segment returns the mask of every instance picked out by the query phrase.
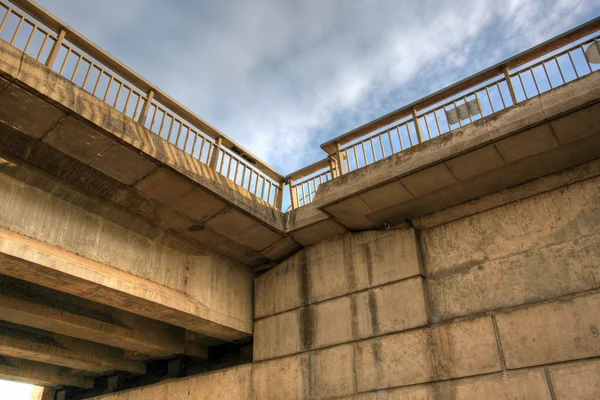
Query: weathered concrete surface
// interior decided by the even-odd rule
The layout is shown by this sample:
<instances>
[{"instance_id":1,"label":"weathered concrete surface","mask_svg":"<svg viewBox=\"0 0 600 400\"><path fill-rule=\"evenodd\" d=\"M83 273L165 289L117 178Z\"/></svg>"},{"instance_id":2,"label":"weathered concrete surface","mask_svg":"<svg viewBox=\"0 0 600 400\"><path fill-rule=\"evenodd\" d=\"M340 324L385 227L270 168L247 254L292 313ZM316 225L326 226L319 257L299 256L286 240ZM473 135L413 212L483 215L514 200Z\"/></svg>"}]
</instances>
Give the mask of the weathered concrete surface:
<instances>
[{"instance_id":1,"label":"weathered concrete surface","mask_svg":"<svg viewBox=\"0 0 600 400\"><path fill-rule=\"evenodd\" d=\"M170 380L154 385L97 397L104 400L135 400L158 399L172 399L176 400L189 398L202 399L252 400L257 398L253 396L252 377L253 369L251 364L209 373L203 375L180 379Z\"/></svg>"},{"instance_id":2,"label":"weathered concrete surface","mask_svg":"<svg viewBox=\"0 0 600 400\"><path fill-rule=\"evenodd\" d=\"M305 354L296 356L269 361L262 363L254 364L253 377L254 399L277 400L298 400L310 398L310 362L309 355Z\"/></svg>"},{"instance_id":3,"label":"weathered concrete surface","mask_svg":"<svg viewBox=\"0 0 600 400\"><path fill-rule=\"evenodd\" d=\"M506 314L502 313L496 316L498 327L499 336L508 368L517 368L600 356L600 312L600 294L597 293L568 300L559 301L518 310Z\"/></svg>"},{"instance_id":4,"label":"weathered concrete surface","mask_svg":"<svg viewBox=\"0 0 600 400\"><path fill-rule=\"evenodd\" d=\"M349 342L426 325L428 321L428 310L426 290L422 276L421 258L416 234L413 229L382 231L347 234L305 249L256 279L255 296L255 315L254 360L265 360Z\"/></svg>"},{"instance_id":5,"label":"weathered concrete surface","mask_svg":"<svg viewBox=\"0 0 600 400\"><path fill-rule=\"evenodd\" d=\"M32 384L40 386L56 387L61 385L65 385L83 388L89 388L93 387L93 379L75 375L73 370L67 368L15 358L0 356L0 379L4 379Z\"/></svg>"},{"instance_id":6,"label":"weathered concrete surface","mask_svg":"<svg viewBox=\"0 0 600 400\"><path fill-rule=\"evenodd\" d=\"M358 391L366 391L482 374L499 371L501 366L491 318L486 317L478 319L460 322L391 335L358 343L356 356Z\"/></svg>"},{"instance_id":7,"label":"weathered concrete surface","mask_svg":"<svg viewBox=\"0 0 600 400\"><path fill-rule=\"evenodd\" d=\"M600 391L600 360L595 360L565 364L549 367L549 372L557 399L580 400L585 400L598 398Z\"/></svg>"},{"instance_id":8,"label":"weathered concrete surface","mask_svg":"<svg viewBox=\"0 0 600 400\"><path fill-rule=\"evenodd\" d=\"M153 216L180 234L192 237L196 241L209 247L214 246L214 236L224 236L231 240L231 250L227 245L216 246L215 250L225 254L240 247L252 253L255 257L238 257L255 268L272 260L278 261L287 254L285 247L280 253L274 245L285 239L283 214L159 136L149 131L84 90L78 87L3 41L0 47L3 56L0 62L1 87L0 96L0 121L9 126L33 138L39 144L61 152L68 157L122 185L132 188L144 197L153 200L169 210ZM227 230L232 220L220 221L218 217L224 209L237 211L233 224L251 221L248 231L228 234ZM207 225L207 232L201 235L191 235L187 230L193 223L183 226L173 222L174 217L181 220L182 216L197 224ZM37 163L42 163L42 154L38 153ZM260 254L270 246L271 251Z\"/></svg>"},{"instance_id":9,"label":"weathered concrete surface","mask_svg":"<svg viewBox=\"0 0 600 400\"><path fill-rule=\"evenodd\" d=\"M311 361L311 399L321 399L346 395L356 393L355 365L354 354L354 345L349 344L318 351L312 354Z\"/></svg>"},{"instance_id":10,"label":"weathered concrete surface","mask_svg":"<svg viewBox=\"0 0 600 400\"><path fill-rule=\"evenodd\" d=\"M304 220L308 223L317 218L322 219L317 209L329 215L346 227L353 230L372 229L385 223L396 225L443 209L600 157L600 124L595 116L600 110L598 88L600 84L600 74L592 74L586 77L463 127L449 134L436 138L321 185L311 206L313 218L290 218L294 221ZM301 229L301 224L295 223L293 229Z\"/></svg>"},{"instance_id":11,"label":"weathered concrete surface","mask_svg":"<svg viewBox=\"0 0 600 400\"><path fill-rule=\"evenodd\" d=\"M432 299L432 314L436 320L443 320L484 311L549 299L567 294L581 292L599 287L600 265L600 177L594 177L562 188L423 231L422 235L423 249Z\"/></svg>"},{"instance_id":12,"label":"weathered concrete surface","mask_svg":"<svg viewBox=\"0 0 600 400\"><path fill-rule=\"evenodd\" d=\"M0 208L0 222L3 258L7 260L1 268L4 274L86 298L200 332L213 337L230 340L248 336L252 331L252 274L246 267L213 253L191 255L175 249L147 234L143 235L92 212L105 206L104 202L60 184L41 190L36 186L39 182L49 185L44 176L31 169L26 169L3 159L0 168L0 196L2 200ZM130 217L129 221L135 224L137 219Z\"/></svg>"},{"instance_id":13,"label":"weathered concrete surface","mask_svg":"<svg viewBox=\"0 0 600 400\"><path fill-rule=\"evenodd\" d=\"M351 234L347 234L305 249L291 257L278 266L256 278L255 297L255 316L260 317L270 315L316 302L325 300L421 274L420 248L418 248L416 234L412 229L381 232L376 231Z\"/></svg>"},{"instance_id":14,"label":"weathered concrete surface","mask_svg":"<svg viewBox=\"0 0 600 400\"><path fill-rule=\"evenodd\" d=\"M66 336L4 322L0 322L0 355L23 359L101 374L113 371L122 371L137 374L145 374L146 367L143 363L125 359L124 350Z\"/></svg>"},{"instance_id":15,"label":"weathered concrete surface","mask_svg":"<svg viewBox=\"0 0 600 400\"><path fill-rule=\"evenodd\" d=\"M356 394L354 379L351 346L344 346L322 351L315 355L310 363L307 357L295 357L251 365L247 365L198 376L169 381L138 389L96 397L103 400L129 400L197 398L202 399L261 400L335 399L346 400L443 400L449 399L532 400L595 400L599 392L598 383L598 360L561 364L549 367L547 375L544 368L537 368L488 374L481 376L464 378Z\"/></svg>"},{"instance_id":16,"label":"weathered concrete surface","mask_svg":"<svg viewBox=\"0 0 600 400\"><path fill-rule=\"evenodd\" d=\"M128 312L36 285L32 285L0 274L0 319L5 321L46 331L103 344L156 357L163 357L184 353L186 334L184 329Z\"/></svg>"},{"instance_id":17,"label":"weathered concrete surface","mask_svg":"<svg viewBox=\"0 0 600 400\"><path fill-rule=\"evenodd\" d=\"M547 384L544 372L539 369L514 372L492 374L481 377L467 378L423 385L417 385L405 388L393 389L357 396L356 400L415 400L470 399L505 400L524 399L528 400L552 400L550 389ZM567 399L570 397L558 397L557 399Z\"/></svg>"}]
</instances>

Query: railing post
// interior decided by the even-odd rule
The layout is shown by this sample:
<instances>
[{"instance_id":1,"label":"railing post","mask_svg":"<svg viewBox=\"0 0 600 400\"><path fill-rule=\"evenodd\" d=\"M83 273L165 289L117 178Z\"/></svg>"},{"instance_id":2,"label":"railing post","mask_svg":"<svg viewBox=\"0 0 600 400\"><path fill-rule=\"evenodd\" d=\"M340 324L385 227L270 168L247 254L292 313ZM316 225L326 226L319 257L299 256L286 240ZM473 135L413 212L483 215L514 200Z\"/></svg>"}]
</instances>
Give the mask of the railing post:
<instances>
[{"instance_id":1,"label":"railing post","mask_svg":"<svg viewBox=\"0 0 600 400\"><path fill-rule=\"evenodd\" d=\"M292 209L295 209L299 207L298 199L294 192L295 192L294 182L291 178L289 181L288 179L288 184L290 193L290 197L291 201Z\"/></svg>"},{"instance_id":2,"label":"railing post","mask_svg":"<svg viewBox=\"0 0 600 400\"><path fill-rule=\"evenodd\" d=\"M221 150L222 141L222 137L219 137L215 143L215 146L211 154L209 166L214 169L216 170L217 168L217 164L220 150Z\"/></svg>"},{"instance_id":3,"label":"railing post","mask_svg":"<svg viewBox=\"0 0 600 400\"><path fill-rule=\"evenodd\" d=\"M420 124L418 118L417 111L413 107L412 112L412 114L415 127L415 128L417 132L417 137L418 143L422 143L425 141Z\"/></svg>"},{"instance_id":4,"label":"railing post","mask_svg":"<svg viewBox=\"0 0 600 400\"><path fill-rule=\"evenodd\" d=\"M337 178L339 176L339 172L336 159L330 156L329 158L329 162L330 168L332 175L332 179L335 178Z\"/></svg>"},{"instance_id":5,"label":"railing post","mask_svg":"<svg viewBox=\"0 0 600 400\"><path fill-rule=\"evenodd\" d=\"M505 78L513 104L514 105L516 105L518 101L517 100L516 92L515 92L513 84L507 67L503 65L503 71Z\"/></svg>"},{"instance_id":6,"label":"railing post","mask_svg":"<svg viewBox=\"0 0 600 400\"><path fill-rule=\"evenodd\" d=\"M275 199L275 203L274 205L276 209L281 210L282 210L283 199L283 195L286 182L285 180L284 180L280 182L280 187L276 195Z\"/></svg>"},{"instance_id":7,"label":"railing post","mask_svg":"<svg viewBox=\"0 0 600 400\"><path fill-rule=\"evenodd\" d=\"M336 143L337 150L336 157L338 165L338 171L339 175L337 176L340 176L346 173L346 170L345 165L343 162L343 155L340 143Z\"/></svg>"},{"instance_id":8,"label":"railing post","mask_svg":"<svg viewBox=\"0 0 600 400\"><path fill-rule=\"evenodd\" d=\"M147 99L143 107L139 117L138 122L143 126L145 125L147 116L149 112L154 95L154 91L152 89L148 91L147 95Z\"/></svg>"},{"instance_id":9,"label":"railing post","mask_svg":"<svg viewBox=\"0 0 600 400\"><path fill-rule=\"evenodd\" d=\"M57 57L60 50L66 34L66 30L61 30L51 50L45 65L49 68L52 69L56 60Z\"/></svg>"}]
</instances>

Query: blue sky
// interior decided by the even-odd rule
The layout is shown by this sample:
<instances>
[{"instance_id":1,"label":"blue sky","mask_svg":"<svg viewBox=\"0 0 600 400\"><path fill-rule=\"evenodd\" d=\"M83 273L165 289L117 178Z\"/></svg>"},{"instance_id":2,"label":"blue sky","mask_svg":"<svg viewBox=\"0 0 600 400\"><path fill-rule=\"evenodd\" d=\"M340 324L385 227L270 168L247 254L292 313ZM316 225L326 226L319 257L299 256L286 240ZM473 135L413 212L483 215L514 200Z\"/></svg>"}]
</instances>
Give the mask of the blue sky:
<instances>
[{"instance_id":1,"label":"blue sky","mask_svg":"<svg viewBox=\"0 0 600 400\"><path fill-rule=\"evenodd\" d=\"M564 31L600 15L600 0L432 0L410 1L388 0L317 0L295 1L269 0L170 0L38 0L41 5L280 171L285 174L324 157L319 144L496 63ZM29 399L28 388L0 382L0 394L16 400Z\"/></svg>"}]
</instances>

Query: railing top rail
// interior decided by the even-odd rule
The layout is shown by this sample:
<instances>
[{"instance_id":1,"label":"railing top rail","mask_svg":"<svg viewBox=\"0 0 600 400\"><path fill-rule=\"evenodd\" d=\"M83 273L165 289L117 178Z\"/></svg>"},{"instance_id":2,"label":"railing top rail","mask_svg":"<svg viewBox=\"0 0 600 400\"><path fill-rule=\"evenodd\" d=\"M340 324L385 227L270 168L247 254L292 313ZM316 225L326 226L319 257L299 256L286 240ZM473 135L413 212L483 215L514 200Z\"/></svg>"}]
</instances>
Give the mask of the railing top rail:
<instances>
[{"instance_id":1,"label":"railing top rail","mask_svg":"<svg viewBox=\"0 0 600 400\"><path fill-rule=\"evenodd\" d=\"M295 180L312 174L322 169L328 168L330 166L329 162L329 158L325 158L316 162L287 175L285 180Z\"/></svg>"},{"instance_id":2,"label":"railing top rail","mask_svg":"<svg viewBox=\"0 0 600 400\"><path fill-rule=\"evenodd\" d=\"M255 167L271 178L280 182L284 180L284 176L216 128L187 108L172 98L109 54L89 40L77 31L33 1L29 0L8 0L16 6L33 17L58 34L62 30L66 31L65 39L103 64L144 92L154 90L154 99L162 104L193 124L206 135L214 139L221 138L224 146L228 148L235 147L256 161Z\"/></svg>"},{"instance_id":3,"label":"railing top rail","mask_svg":"<svg viewBox=\"0 0 600 400\"><path fill-rule=\"evenodd\" d=\"M337 151L337 144L343 145L391 124L400 119L409 116L415 108L418 111L433 105L446 98L480 84L502 73L504 68L512 69L530 62L545 54L549 53L566 45L600 30L600 16L575 28L561 34L541 44L527 50L497 64L425 97L341 135L324 143L320 147L330 155Z\"/></svg>"}]
</instances>

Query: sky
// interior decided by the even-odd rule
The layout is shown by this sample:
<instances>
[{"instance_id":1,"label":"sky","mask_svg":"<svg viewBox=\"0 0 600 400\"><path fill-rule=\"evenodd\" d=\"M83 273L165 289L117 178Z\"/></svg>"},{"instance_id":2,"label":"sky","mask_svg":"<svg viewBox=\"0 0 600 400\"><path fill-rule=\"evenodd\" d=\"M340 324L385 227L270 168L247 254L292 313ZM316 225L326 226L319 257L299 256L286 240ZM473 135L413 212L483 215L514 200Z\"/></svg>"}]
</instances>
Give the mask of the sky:
<instances>
[{"instance_id":1,"label":"sky","mask_svg":"<svg viewBox=\"0 0 600 400\"><path fill-rule=\"evenodd\" d=\"M501 2L489 0L308 0L302 1L250 0L38 0L41 5L160 88L281 172L287 174L324 157L320 144L380 116L392 111L600 15L600 0L506 0ZM30 387L0 382L0 399L29 400Z\"/></svg>"}]
</instances>

